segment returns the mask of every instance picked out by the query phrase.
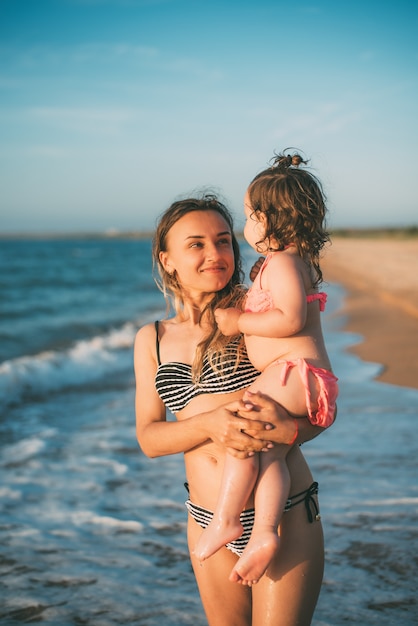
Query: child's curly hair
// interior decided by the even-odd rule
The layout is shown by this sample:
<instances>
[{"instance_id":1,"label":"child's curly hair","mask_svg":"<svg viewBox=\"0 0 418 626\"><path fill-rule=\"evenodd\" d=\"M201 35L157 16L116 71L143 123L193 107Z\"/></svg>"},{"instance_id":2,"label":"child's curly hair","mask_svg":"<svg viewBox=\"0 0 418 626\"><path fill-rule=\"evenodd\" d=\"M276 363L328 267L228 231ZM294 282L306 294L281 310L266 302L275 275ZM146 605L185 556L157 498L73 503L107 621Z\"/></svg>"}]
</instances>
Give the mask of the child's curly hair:
<instances>
[{"instance_id":1,"label":"child's curly hair","mask_svg":"<svg viewBox=\"0 0 418 626\"><path fill-rule=\"evenodd\" d=\"M248 198L253 212L258 220L262 213L265 217L266 234L264 240L257 243L266 243L270 250L282 250L290 244L296 245L300 256L310 262L314 269L316 275L313 280L315 286L322 282L322 273L319 262L321 249L331 239L325 228L326 210L326 199L321 183L314 174L305 169L299 169L300 164L306 165L308 161L304 160L297 152L285 155L286 150L282 153L274 155L272 165L260 173L253 179L248 188Z\"/></svg>"}]
</instances>

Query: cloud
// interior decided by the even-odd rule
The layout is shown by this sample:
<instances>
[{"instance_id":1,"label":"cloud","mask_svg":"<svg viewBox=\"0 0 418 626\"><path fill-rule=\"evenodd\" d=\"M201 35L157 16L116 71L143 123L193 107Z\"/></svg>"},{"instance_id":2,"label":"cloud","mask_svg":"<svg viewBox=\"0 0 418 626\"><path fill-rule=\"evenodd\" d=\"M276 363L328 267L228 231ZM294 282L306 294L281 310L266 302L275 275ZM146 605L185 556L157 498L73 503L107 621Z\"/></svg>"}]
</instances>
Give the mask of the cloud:
<instances>
[{"instance_id":1,"label":"cloud","mask_svg":"<svg viewBox=\"0 0 418 626\"><path fill-rule=\"evenodd\" d=\"M13 72L19 69L39 68L43 71L65 63L76 63L77 65L87 63L108 63L115 60L127 59L134 62L151 60L158 57L159 52L158 47L127 44L123 42L106 43L98 42L91 42L80 44L61 44L57 45L41 44L21 47L14 44L0 46L0 54L5 73Z\"/></svg>"},{"instance_id":2,"label":"cloud","mask_svg":"<svg viewBox=\"0 0 418 626\"><path fill-rule=\"evenodd\" d=\"M7 89L23 88L30 89L36 88L38 81L53 81L63 89L73 81L78 91L97 89L101 87L107 87L111 84L118 84L126 90L131 90L136 78L139 84L155 85L159 82L166 83L171 77L174 88L179 80L188 81L199 79L213 83L217 83L225 78L226 74L218 63L214 65L212 57L206 60L193 55L182 55L169 46L165 48L154 46L132 44L120 41L110 43L93 41L80 44L62 44L56 45L40 44L22 48L18 47L13 44L0 47L0 88Z\"/></svg>"},{"instance_id":3,"label":"cloud","mask_svg":"<svg viewBox=\"0 0 418 626\"><path fill-rule=\"evenodd\" d=\"M363 113L359 110L347 110L338 103L331 102L322 104L310 113L297 115L291 115L286 117L280 127L273 131L273 137L281 140L287 137L294 136L303 136L304 138L315 137L326 135L337 135L342 133L348 128L358 123L363 118Z\"/></svg>"},{"instance_id":4,"label":"cloud","mask_svg":"<svg viewBox=\"0 0 418 626\"><path fill-rule=\"evenodd\" d=\"M120 134L128 124L134 120L139 118L141 114L139 109L123 107L89 108L39 107L26 109L22 114L31 119L36 123L81 133L115 135Z\"/></svg>"},{"instance_id":5,"label":"cloud","mask_svg":"<svg viewBox=\"0 0 418 626\"><path fill-rule=\"evenodd\" d=\"M70 53L72 58L76 63L89 61L102 62L108 62L113 59L114 60L128 59L130 61L141 62L156 59L159 55L159 48L151 46L135 45L119 42L115 42L110 44L95 42L77 45L67 49L67 53Z\"/></svg>"},{"instance_id":6,"label":"cloud","mask_svg":"<svg viewBox=\"0 0 418 626\"><path fill-rule=\"evenodd\" d=\"M24 147L21 151L21 153L23 156L55 159L66 158L71 155L70 151L67 149L59 146L44 144L40 144L38 145L29 145Z\"/></svg>"}]
</instances>

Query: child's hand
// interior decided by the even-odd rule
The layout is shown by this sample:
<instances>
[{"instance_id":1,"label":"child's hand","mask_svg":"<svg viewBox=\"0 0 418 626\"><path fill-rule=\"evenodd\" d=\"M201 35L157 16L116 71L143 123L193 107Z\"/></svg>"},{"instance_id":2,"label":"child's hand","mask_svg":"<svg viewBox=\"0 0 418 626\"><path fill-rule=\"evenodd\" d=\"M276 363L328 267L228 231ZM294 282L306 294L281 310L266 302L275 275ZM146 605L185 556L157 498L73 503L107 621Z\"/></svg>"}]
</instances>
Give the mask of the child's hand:
<instances>
[{"instance_id":1,"label":"child's hand","mask_svg":"<svg viewBox=\"0 0 418 626\"><path fill-rule=\"evenodd\" d=\"M214 313L216 322L219 328L223 335L228 336L239 334L238 321L240 316L242 312L240 309L230 307L226 309L216 309Z\"/></svg>"},{"instance_id":2,"label":"child's hand","mask_svg":"<svg viewBox=\"0 0 418 626\"><path fill-rule=\"evenodd\" d=\"M261 256L253 265L250 271L249 276L251 281L254 281L261 268L265 260L265 258Z\"/></svg>"}]
</instances>

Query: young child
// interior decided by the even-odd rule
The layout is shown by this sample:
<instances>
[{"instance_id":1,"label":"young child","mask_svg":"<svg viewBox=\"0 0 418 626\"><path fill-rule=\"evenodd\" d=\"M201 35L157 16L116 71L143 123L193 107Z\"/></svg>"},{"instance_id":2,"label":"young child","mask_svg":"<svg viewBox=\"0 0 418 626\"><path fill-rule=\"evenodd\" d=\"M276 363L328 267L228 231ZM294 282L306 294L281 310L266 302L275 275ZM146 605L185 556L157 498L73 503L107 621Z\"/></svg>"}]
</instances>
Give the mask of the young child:
<instances>
[{"instance_id":1,"label":"young child","mask_svg":"<svg viewBox=\"0 0 418 626\"><path fill-rule=\"evenodd\" d=\"M307 164L298 154L276 156L273 165L256 176L249 186L244 202L246 219L244 235L251 247L266 257L246 297L244 311L234 308L216 310L215 315L218 326L224 335L243 333L249 358L261 374L251 386L246 398L251 403L251 392L259 391L273 398L295 417L295 435L288 445L275 445L273 449L243 460L227 454L219 497L212 521L202 534L193 552L202 562L225 544L242 535L240 515L254 489L255 520L250 539L241 557L231 572L230 580L249 585L256 583L264 573L280 545L278 530L279 523L286 506L290 485L286 456L298 439L298 417L308 416L312 424L326 428L334 422L338 390L337 379L332 372L321 329L320 312L324 310L327 295L317 290L323 278L319 263L320 252L330 237L325 229L325 198L320 181L309 171L298 166ZM316 508L312 521L320 517Z\"/></svg>"}]
</instances>

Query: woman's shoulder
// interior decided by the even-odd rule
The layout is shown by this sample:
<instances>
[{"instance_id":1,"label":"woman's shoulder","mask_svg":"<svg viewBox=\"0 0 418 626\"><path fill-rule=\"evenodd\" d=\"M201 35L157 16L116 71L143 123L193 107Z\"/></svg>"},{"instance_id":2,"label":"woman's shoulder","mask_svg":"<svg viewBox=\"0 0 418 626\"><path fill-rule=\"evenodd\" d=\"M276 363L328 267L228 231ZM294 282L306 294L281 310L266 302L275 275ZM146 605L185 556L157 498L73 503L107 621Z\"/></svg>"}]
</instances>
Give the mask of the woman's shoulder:
<instances>
[{"instance_id":1,"label":"woman's shoulder","mask_svg":"<svg viewBox=\"0 0 418 626\"><path fill-rule=\"evenodd\" d=\"M146 345L152 343L154 346L157 339L157 332L159 338L167 329L167 327L177 323L175 318L170 318L172 319L156 320L148 323L143 326L137 331L136 335L135 344Z\"/></svg>"},{"instance_id":2,"label":"woman's shoulder","mask_svg":"<svg viewBox=\"0 0 418 626\"><path fill-rule=\"evenodd\" d=\"M149 322L138 329L136 336L145 337L149 336L153 333L155 337L156 327L156 323L158 326L158 321L154 321L156 322Z\"/></svg>"},{"instance_id":3,"label":"woman's shoulder","mask_svg":"<svg viewBox=\"0 0 418 626\"><path fill-rule=\"evenodd\" d=\"M148 346L152 343L154 346L156 339L156 322L151 322L146 324L139 329L136 334L135 341L135 350L143 349Z\"/></svg>"}]
</instances>

